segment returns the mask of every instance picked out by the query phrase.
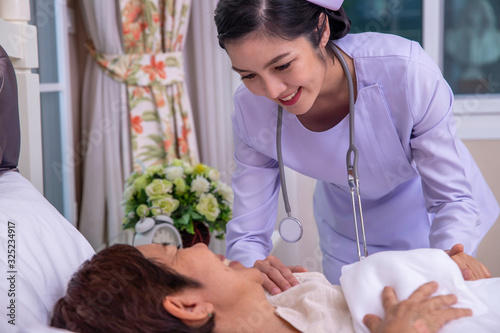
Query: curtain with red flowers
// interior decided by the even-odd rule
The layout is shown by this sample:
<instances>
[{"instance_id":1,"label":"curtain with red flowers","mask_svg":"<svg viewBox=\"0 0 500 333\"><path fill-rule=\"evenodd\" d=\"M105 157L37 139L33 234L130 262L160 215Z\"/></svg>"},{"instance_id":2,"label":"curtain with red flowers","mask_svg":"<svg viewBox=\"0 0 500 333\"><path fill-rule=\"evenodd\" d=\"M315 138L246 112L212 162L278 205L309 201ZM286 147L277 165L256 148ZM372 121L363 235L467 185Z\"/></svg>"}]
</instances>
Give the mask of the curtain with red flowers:
<instances>
[{"instance_id":1,"label":"curtain with red flowers","mask_svg":"<svg viewBox=\"0 0 500 333\"><path fill-rule=\"evenodd\" d=\"M128 242L128 236L122 232L123 209L121 205L124 181L132 171L178 158L194 164L199 161L191 108L185 84L182 52L190 14L191 0L80 0L84 20L90 40L88 47L91 59L86 65L82 97L82 131L84 139L82 143L83 169L83 183L81 207L78 227L96 250L117 242Z\"/></svg>"},{"instance_id":2,"label":"curtain with red flowers","mask_svg":"<svg viewBox=\"0 0 500 333\"><path fill-rule=\"evenodd\" d=\"M134 170L138 171L150 165L171 162L175 157L190 163L198 163L198 152L192 120L192 112L184 81L183 57L182 51L188 26L191 0L119 0L122 25L124 55L113 55L100 53L93 49L90 50L99 65L107 73L116 80L126 83L127 87L131 130L132 155Z\"/></svg>"}]
</instances>

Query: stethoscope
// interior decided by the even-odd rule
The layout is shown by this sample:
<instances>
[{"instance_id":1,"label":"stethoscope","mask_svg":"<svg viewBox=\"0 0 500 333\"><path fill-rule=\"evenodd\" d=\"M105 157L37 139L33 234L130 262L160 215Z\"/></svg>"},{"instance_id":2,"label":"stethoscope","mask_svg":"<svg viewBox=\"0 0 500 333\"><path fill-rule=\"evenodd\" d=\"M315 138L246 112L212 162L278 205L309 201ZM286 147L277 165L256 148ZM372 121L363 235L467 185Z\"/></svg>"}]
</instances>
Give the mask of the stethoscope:
<instances>
[{"instance_id":1,"label":"stethoscope","mask_svg":"<svg viewBox=\"0 0 500 333\"><path fill-rule=\"evenodd\" d=\"M349 147L347 151L346 162L347 167L348 183L350 191L352 204L358 256L358 261L364 259L368 254L367 248L359 187L358 160L359 156L358 151L355 145L354 106L354 92L352 76L348 67L343 57L340 53L337 47L333 44L333 49L336 56L339 60L347 78L349 97ZM279 233L283 240L290 243L294 243L301 239L303 232L303 227L300 221L296 218L292 216L286 188L285 175L282 156L281 143L283 108L279 104L278 113L276 140L278 162L282 191L285 208L287 216L280 222L278 227ZM360 218L361 231L364 249L364 257L361 253L360 239L358 225L358 213Z\"/></svg>"}]
</instances>

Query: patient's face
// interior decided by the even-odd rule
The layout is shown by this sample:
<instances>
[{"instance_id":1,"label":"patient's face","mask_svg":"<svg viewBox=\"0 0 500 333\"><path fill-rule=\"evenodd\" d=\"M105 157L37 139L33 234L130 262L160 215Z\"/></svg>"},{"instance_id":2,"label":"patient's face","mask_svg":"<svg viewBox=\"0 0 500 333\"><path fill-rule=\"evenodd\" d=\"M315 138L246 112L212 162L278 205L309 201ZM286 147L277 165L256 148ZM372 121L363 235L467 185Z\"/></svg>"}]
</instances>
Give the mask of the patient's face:
<instances>
[{"instance_id":1,"label":"patient's face","mask_svg":"<svg viewBox=\"0 0 500 333\"><path fill-rule=\"evenodd\" d=\"M200 282L205 286L209 293L213 293L218 299L221 295L221 291L227 291L223 294L229 294L238 295L243 292L254 292L255 290L262 289L262 275L257 269L251 268L247 268L237 262L232 262L230 266L223 263L223 258L214 254L205 244L200 243L191 247L183 249L178 249L174 246L158 244L154 244L139 246L136 247L146 258L155 260L161 262L181 274Z\"/></svg>"}]
</instances>

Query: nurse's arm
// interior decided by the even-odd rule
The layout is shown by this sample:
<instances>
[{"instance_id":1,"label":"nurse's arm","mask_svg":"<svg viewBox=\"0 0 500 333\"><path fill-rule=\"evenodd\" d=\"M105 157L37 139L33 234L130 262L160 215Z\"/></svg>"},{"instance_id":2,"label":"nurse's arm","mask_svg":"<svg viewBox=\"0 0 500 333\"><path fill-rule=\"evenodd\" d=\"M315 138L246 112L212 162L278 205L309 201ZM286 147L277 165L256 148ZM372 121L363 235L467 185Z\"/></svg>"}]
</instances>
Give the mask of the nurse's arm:
<instances>
[{"instance_id":1,"label":"nurse's arm","mask_svg":"<svg viewBox=\"0 0 500 333\"><path fill-rule=\"evenodd\" d=\"M456 262L460 269L465 280L474 280L486 278L491 278L492 275L488 268L475 258L469 255L464 252L464 246L461 244L456 244L448 251L446 251L451 258Z\"/></svg>"}]
</instances>

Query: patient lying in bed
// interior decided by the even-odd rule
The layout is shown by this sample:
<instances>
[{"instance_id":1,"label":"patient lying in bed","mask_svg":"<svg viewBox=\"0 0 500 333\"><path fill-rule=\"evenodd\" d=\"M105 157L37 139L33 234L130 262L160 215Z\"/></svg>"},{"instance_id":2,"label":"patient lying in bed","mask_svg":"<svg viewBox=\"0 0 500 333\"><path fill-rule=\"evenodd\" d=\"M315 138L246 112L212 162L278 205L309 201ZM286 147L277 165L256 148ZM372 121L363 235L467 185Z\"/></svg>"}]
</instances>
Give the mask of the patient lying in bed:
<instances>
[{"instance_id":1,"label":"patient lying in bed","mask_svg":"<svg viewBox=\"0 0 500 333\"><path fill-rule=\"evenodd\" d=\"M459 270L449 272L448 267L456 267L452 260L441 250L417 250L405 252L387 252L373 255L346 268L340 286L331 286L319 273L302 273L297 275L301 284L275 296L266 295L261 285L262 281L261 273L254 268L245 268L236 262L226 263L202 245L179 250L172 246L155 244L136 248L125 245L117 245L102 251L82 266L69 283L66 295L56 303L52 320L53 326L81 332L155 332L173 327L179 332L317 332L421 332L424 327L433 333L450 320L443 330L450 326L453 332L460 332L462 327L482 328L481 332L492 332L500 326L499 305L500 279L488 279L488 284L476 284L476 294L471 286L481 280L466 285ZM431 261L442 268L439 290L436 283L421 284L419 279L425 268L408 268L406 255L411 255L421 263ZM398 271L393 269L390 275L382 265L382 271L376 267L389 260L391 267L404 267L400 270L408 276L420 276L417 279L398 280ZM377 287L385 283L386 276L396 281L395 289ZM361 322L366 313L375 313L366 319L370 330ZM458 296L458 308L451 307L457 300L456 296L447 295L450 291ZM398 303L394 289L400 298L409 298L404 302ZM471 308L475 316L468 317L473 313L460 307ZM400 253L401 260L394 261Z\"/></svg>"}]
</instances>

